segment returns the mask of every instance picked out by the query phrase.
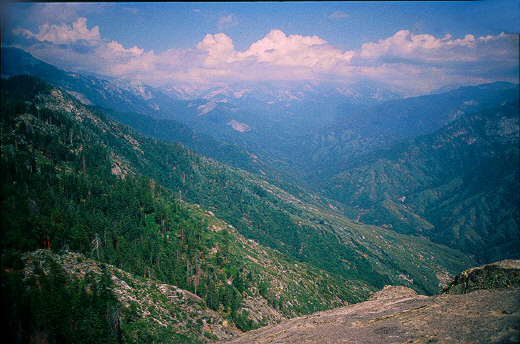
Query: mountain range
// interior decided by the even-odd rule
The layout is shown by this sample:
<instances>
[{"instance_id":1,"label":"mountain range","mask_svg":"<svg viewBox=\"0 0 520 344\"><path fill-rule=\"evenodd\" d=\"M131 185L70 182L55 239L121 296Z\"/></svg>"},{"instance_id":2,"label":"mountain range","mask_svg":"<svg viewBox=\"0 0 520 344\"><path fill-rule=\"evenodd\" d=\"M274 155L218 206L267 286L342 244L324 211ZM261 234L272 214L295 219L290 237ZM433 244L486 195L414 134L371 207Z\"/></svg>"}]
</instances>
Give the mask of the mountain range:
<instances>
[{"instance_id":1,"label":"mountain range","mask_svg":"<svg viewBox=\"0 0 520 344\"><path fill-rule=\"evenodd\" d=\"M2 265L3 295L21 295L5 302L11 321L6 331L20 342L30 337L80 340L87 328L112 340L167 342L173 337L180 342L209 342L297 316L360 302L387 285L399 285L429 296L448 286L453 276L472 265L519 257L519 119L518 85L502 82L461 88L407 99L382 85L286 84L235 84L207 90L191 90L186 87L154 88L139 82L62 71L15 48L2 48L2 171ZM92 298L85 315L68 311ZM147 297L162 300L159 307L143 301L145 288ZM58 289L70 297L67 301L56 294L56 285L63 285ZM125 297L109 292L123 286ZM106 278L107 265L111 275L116 287ZM90 268L79 264L88 259ZM60 327L59 323L80 325Z\"/></svg>"}]
</instances>

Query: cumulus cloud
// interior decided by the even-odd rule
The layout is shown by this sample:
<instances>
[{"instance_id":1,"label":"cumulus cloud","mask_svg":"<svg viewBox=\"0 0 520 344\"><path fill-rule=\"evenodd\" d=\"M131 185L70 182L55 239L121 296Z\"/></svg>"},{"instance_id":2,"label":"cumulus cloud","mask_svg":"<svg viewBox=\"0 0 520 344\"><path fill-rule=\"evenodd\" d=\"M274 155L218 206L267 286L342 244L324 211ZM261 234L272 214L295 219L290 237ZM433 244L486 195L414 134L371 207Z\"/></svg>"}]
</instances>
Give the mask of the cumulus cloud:
<instances>
[{"instance_id":1,"label":"cumulus cloud","mask_svg":"<svg viewBox=\"0 0 520 344\"><path fill-rule=\"evenodd\" d=\"M70 25L65 23L57 24L44 24L40 25L38 32L34 33L29 30L21 28L14 29L13 33L28 39L27 44L21 45L38 58L62 68L78 72L94 72L112 76L127 75L131 72L135 74L137 70L150 70L155 65L153 59L154 55L153 50L145 53L144 49L135 46L127 48L115 40L109 41L101 37L98 25L88 29L86 18L79 18ZM42 43L30 45L35 40Z\"/></svg>"},{"instance_id":2,"label":"cumulus cloud","mask_svg":"<svg viewBox=\"0 0 520 344\"><path fill-rule=\"evenodd\" d=\"M144 49L141 49L136 46L133 47L128 49L125 49L122 44L119 43L115 41L113 41L107 44L107 48L116 53L120 53L129 54L136 56L142 55L144 53Z\"/></svg>"},{"instance_id":3,"label":"cumulus cloud","mask_svg":"<svg viewBox=\"0 0 520 344\"><path fill-rule=\"evenodd\" d=\"M316 36L310 36L292 35L288 36L280 30L272 30L262 39L252 44L246 52L240 54L241 58L253 58L260 62L265 62L277 65L298 66L303 66L312 67L326 60L330 61L336 59L341 58L341 51L328 46L326 41Z\"/></svg>"},{"instance_id":4,"label":"cumulus cloud","mask_svg":"<svg viewBox=\"0 0 520 344\"><path fill-rule=\"evenodd\" d=\"M512 54L510 42L515 40L515 36L502 34L494 37L490 35L486 37L475 38L474 35L468 34L463 38L453 39L449 33L442 38L437 38L432 35L426 34L414 34L407 30L401 30L389 38L376 42L371 42L363 44L358 55L361 59L374 60L385 58L396 57L404 59L426 62L468 61L479 61L484 54L491 58L496 58L502 49L496 49L490 50L490 43L500 43L505 44L502 48L507 50L509 54Z\"/></svg>"},{"instance_id":5,"label":"cumulus cloud","mask_svg":"<svg viewBox=\"0 0 520 344\"><path fill-rule=\"evenodd\" d=\"M140 80L154 86L177 84L213 85L239 81L305 80L318 81L338 81L349 83L369 79L386 83L415 92L425 92L455 82L476 83L499 80L515 80L518 76L518 46L519 36L510 34L490 35L478 37L470 34L455 38L448 34L441 38L426 34L415 34L407 30L402 30L387 38L363 44L359 49L343 51L320 37L294 34L288 35L280 30L272 30L243 51L236 50L232 38L223 33L208 34L192 49L169 49L159 54L135 46L126 48L119 42L102 38L98 27L88 28L86 18L78 18L72 25L60 24L45 24L40 26L38 34L24 29L16 29L18 35L37 40L40 44L34 44L28 49L35 56L62 68L77 71L87 71L119 77Z\"/></svg>"},{"instance_id":6,"label":"cumulus cloud","mask_svg":"<svg viewBox=\"0 0 520 344\"><path fill-rule=\"evenodd\" d=\"M213 65L226 62L227 63L231 62L235 60L237 55L232 40L226 35L222 33L219 33L214 35L207 34L202 41L197 44L197 49L202 52L207 53L207 57L206 62L207 65Z\"/></svg>"},{"instance_id":7,"label":"cumulus cloud","mask_svg":"<svg viewBox=\"0 0 520 344\"><path fill-rule=\"evenodd\" d=\"M401 30L392 36L377 42L364 43L352 60L352 64L362 67L364 75L396 85L404 86L408 83L418 90L425 92L446 84L463 82L469 84L475 84L499 80L518 81L518 51L519 35L502 33L496 36L475 37L469 33L462 38L453 39L452 35L448 34L440 39L428 34L417 35L405 30ZM374 75L373 70L379 71ZM392 82L392 75L396 77Z\"/></svg>"},{"instance_id":8,"label":"cumulus cloud","mask_svg":"<svg viewBox=\"0 0 520 344\"><path fill-rule=\"evenodd\" d=\"M71 26L64 23L60 25L54 24L51 25L45 24L39 26L39 32L35 34L28 30L20 28L15 29L13 33L19 35L23 35L28 38L34 38L40 41L45 41L57 44L68 44L73 43L79 40L83 40L91 42L96 42L101 40L98 25L89 30L86 25L87 19L85 18L78 18Z\"/></svg>"},{"instance_id":9,"label":"cumulus cloud","mask_svg":"<svg viewBox=\"0 0 520 344\"><path fill-rule=\"evenodd\" d=\"M221 33L213 35L208 34L197 46L199 50L208 54L207 63L211 65L218 63L227 63L245 61L254 61L273 65L284 66L293 66L327 68L341 61L348 61L353 55L349 52L343 53L340 50L328 45L326 41L316 36L287 35L280 30L272 30L262 39L254 43L244 52L236 51L231 38L226 35Z\"/></svg>"}]
</instances>

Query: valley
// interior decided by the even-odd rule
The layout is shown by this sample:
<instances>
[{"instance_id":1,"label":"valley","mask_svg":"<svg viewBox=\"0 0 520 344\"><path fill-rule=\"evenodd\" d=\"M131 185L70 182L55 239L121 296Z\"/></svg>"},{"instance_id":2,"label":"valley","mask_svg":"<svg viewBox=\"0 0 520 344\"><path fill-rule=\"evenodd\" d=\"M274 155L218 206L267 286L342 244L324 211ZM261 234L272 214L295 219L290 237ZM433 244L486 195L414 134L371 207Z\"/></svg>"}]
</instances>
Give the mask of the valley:
<instances>
[{"instance_id":1,"label":"valley","mask_svg":"<svg viewBox=\"0 0 520 344\"><path fill-rule=\"evenodd\" d=\"M240 333L266 326L286 326L296 317L313 320L319 310L332 319L359 306L387 307L369 304L392 285L420 303L445 288L460 271L485 263L519 258L519 123L518 84L499 82L463 87L436 94L403 98L396 90L379 83L361 83L347 87L332 83L240 83L189 93L186 88L154 88L139 82L63 71L18 49L2 47L1 189L2 195L2 289L5 317L12 319L5 329L14 343L38 338L58 342L104 336L109 342L208 343L220 340L242 341ZM437 298L433 307L452 307L460 299ZM504 298L515 298L512 292L504 292ZM482 303L492 300L483 294Z\"/></svg>"}]
</instances>

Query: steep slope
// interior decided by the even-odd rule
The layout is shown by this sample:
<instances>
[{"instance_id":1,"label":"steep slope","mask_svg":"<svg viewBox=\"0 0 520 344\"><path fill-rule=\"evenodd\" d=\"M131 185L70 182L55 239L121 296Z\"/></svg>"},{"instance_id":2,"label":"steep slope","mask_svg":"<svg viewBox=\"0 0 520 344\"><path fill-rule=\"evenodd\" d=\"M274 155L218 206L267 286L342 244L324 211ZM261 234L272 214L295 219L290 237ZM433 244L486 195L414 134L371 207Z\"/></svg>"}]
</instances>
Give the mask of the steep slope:
<instances>
[{"instance_id":1,"label":"steep slope","mask_svg":"<svg viewBox=\"0 0 520 344\"><path fill-rule=\"evenodd\" d=\"M89 137L89 142L106 147L107 151L87 160L86 164L109 164L104 170L128 176L141 173L150 177L167 188L168 192L179 201L188 201L199 204L233 226L247 238L286 254L298 261L308 263L349 280L361 280L374 287L380 287L391 282L407 285L427 293L434 293L440 283L446 283L446 277L472 264L472 260L460 252L420 239L372 226L360 226L343 215L345 211L340 204L309 193L303 189L250 174L241 170L234 169L194 153L178 145L144 137L98 113L93 112L58 90L49 88L25 96L26 101L36 102L37 106L29 105L28 120L33 121L40 115L49 111L80 125L86 132L79 137ZM74 140L70 140L71 129L66 126L60 142L74 145ZM82 155L76 155L73 160L77 170L82 171ZM77 151L77 147L59 148L57 152ZM23 84L23 79L10 81L12 87ZM17 140L12 137L9 150L15 149ZM147 189L141 181L136 191ZM25 122L23 114L17 121ZM27 107L22 104L21 114Z\"/></svg>"},{"instance_id":2,"label":"steep slope","mask_svg":"<svg viewBox=\"0 0 520 344\"><path fill-rule=\"evenodd\" d=\"M1 152L1 274L4 318L8 319L6 333L17 341L24 341L31 336L51 341L55 338L106 338L113 343L120 335L137 343L147 336L152 342L169 342L175 337L181 342L206 341L238 332L220 330L201 332L205 319L204 312L211 313L208 321L218 316L218 321L246 330L287 318L362 300L375 288L361 281L349 281L288 257L242 236L233 227L199 206L176 200L177 196L154 180L141 176L127 158L113 148L127 145L141 153L142 140L153 143L102 115L93 113L63 93L40 80L29 77L16 77L2 81ZM49 274L40 272L33 261L47 260L46 253L25 253L39 248L65 253L60 257L51 258L67 265L68 275L83 276L84 268L97 271L101 261L123 269L127 285L140 284L132 290L117 282L124 299L118 307L107 288L98 290L98 279L68 279L58 266ZM120 330L91 324L98 322L105 324L119 310L129 317ZM97 306L77 315L75 301L84 304L90 289L94 291L92 303ZM177 145L158 143L168 147L170 153L196 155ZM196 303L195 308L174 296L177 291ZM163 299L165 293L174 298L157 305L148 300ZM23 266L34 270L34 279L22 272ZM105 133L103 142L93 128ZM110 135L120 134L124 131L121 141ZM106 306L116 312L105 315ZM175 332L187 324L187 331ZM81 331L90 327L88 337ZM70 251L83 253L81 257Z\"/></svg>"},{"instance_id":3,"label":"steep slope","mask_svg":"<svg viewBox=\"0 0 520 344\"><path fill-rule=\"evenodd\" d=\"M200 153L236 167L242 168L255 173L268 173L274 176L280 176L275 170L269 167L257 157L237 145L228 144L214 138L218 132L210 132L212 136L199 133L186 125L171 119L176 117L185 122L187 118L197 117L196 101L178 101L170 98L156 89L136 81L126 82L111 78L101 78L81 74L66 72L35 58L22 50L14 48L2 48L2 64L1 69L3 77L24 74L36 76L63 90L81 102L85 105L102 108L105 113L146 135L174 142L179 142Z\"/></svg>"},{"instance_id":4,"label":"steep slope","mask_svg":"<svg viewBox=\"0 0 520 344\"><path fill-rule=\"evenodd\" d=\"M2 290L7 293L6 297L12 297L19 302L5 302L7 319L20 322L18 339L11 342L26 342L30 335L44 342L86 342L90 335L94 341L101 335L95 327L104 326L103 312L108 313L109 325L105 332L107 342L139 343L144 341L148 342L179 343L207 343L219 339L230 338L240 333L238 329L231 327L221 315L207 307L198 296L174 286L136 276L112 266L106 265L77 253L67 252L59 255L48 250L37 250L22 255L23 269L19 271L17 276L10 275L11 280L18 278L19 289ZM26 316L32 313L44 313L46 318L34 320L40 327L38 332L22 315ZM27 305L20 301L25 298L30 300ZM106 310L97 310L98 304L103 308L106 304ZM72 329L67 329L68 324L73 324ZM58 308L59 312L54 314L53 310ZM4 334L11 335L10 329Z\"/></svg>"},{"instance_id":5,"label":"steep slope","mask_svg":"<svg viewBox=\"0 0 520 344\"><path fill-rule=\"evenodd\" d=\"M520 319L520 290L518 284L502 289L484 288L461 295L441 295L430 297L418 295L412 290L404 287L386 286L365 302L286 321L279 324L256 330L224 342L229 343L284 343L288 344L305 343L463 343L517 343L520 338L520 330L518 326ZM503 284L501 273L493 274L493 279ZM516 267L520 261L515 262Z\"/></svg>"},{"instance_id":6,"label":"steep slope","mask_svg":"<svg viewBox=\"0 0 520 344\"><path fill-rule=\"evenodd\" d=\"M235 144L228 144L215 139L208 135L202 134L174 120L156 118L143 114L132 112L126 112L122 113L111 110L104 110L112 118L133 128L138 132L144 135L158 139L174 142L180 142L187 147L205 156L210 157L228 165L243 169L250 172L258 174L265 174L274 177L285 176L255 155Z\"/></svg>"},{"instance_id":7,"label":"steep slope","mask_svg":"<svg viewBox=\"0 0 520 344\"><path fill-rule=\"evenodd\" d=\"M464 250L474 255L482 262L498 259L518 257L520 215L519 210L520 200L516 191L520 188L519 171L519 158L518 101L495 108L485 110L466 116L431 134L363 156L346 164L343 171L329 180L324 187L327 196L357 207L360 221L389 227L400 232L424 235L435 241Z\"/></svg>"},{"instance_id":8,"label":"steep slope","mask_svg":"<svg viewBox=\"0 0 520 344\"><path fill-rule=\"evenodd\" d=\"M1 155L2 263L6 273L18 266L21 252L44 248L60 251L78 251L139 276L156 279L191 291L203 298L209 307L217 311L244 330L284 318L363 299L374 288L359 281L348 281L300 262L244 238L232 226L197 206L178 201L177 196L154 180L143 177L124 155L115 150L127 145L142 153L140 142L130 135L146 140L123 126L91 112L61 92L40 80L29 77L16 77L2 81ZM178 165L189 162L174 158L173 154L195 154L177 145L162 143L168 150L171 160ZM102 141L93 128L104 130L106 142ZM113 134L121 134L120 130L126 130L120 141Z\"/></svg>"}]
</instances>

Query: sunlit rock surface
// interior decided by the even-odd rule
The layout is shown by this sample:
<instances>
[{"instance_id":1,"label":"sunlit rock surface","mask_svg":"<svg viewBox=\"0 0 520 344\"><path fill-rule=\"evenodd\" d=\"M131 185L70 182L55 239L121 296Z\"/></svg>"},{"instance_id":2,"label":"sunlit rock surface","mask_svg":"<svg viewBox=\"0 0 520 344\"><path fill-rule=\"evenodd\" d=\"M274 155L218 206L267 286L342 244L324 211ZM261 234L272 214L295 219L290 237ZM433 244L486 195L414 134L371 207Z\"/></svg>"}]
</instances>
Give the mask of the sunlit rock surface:
<instances>
[{"instance_id":1,"label":"sunlit rock surface","mask_svg":"<svg viewBox=\"0 0 520 344\"><path fill-rule=\"evenodd\" d=\"M308 316L292 319L276 325L249 332L224 343L282 343L286 344L321 343L518 343L520 339L520 286L509 283L517 272L520 261L507 261L468 270L458 276L452 284L451 290L466 290L463 294L444 294L430 297L419 295L414 291L405 287L388 286L373 295L368 301L361 303L318 313ZM461 275L466 276L467 283L457 284L457 280L462 281ZM478 283L482 283L482 287L478 287Z\"/></svg>"}]
</instances>

